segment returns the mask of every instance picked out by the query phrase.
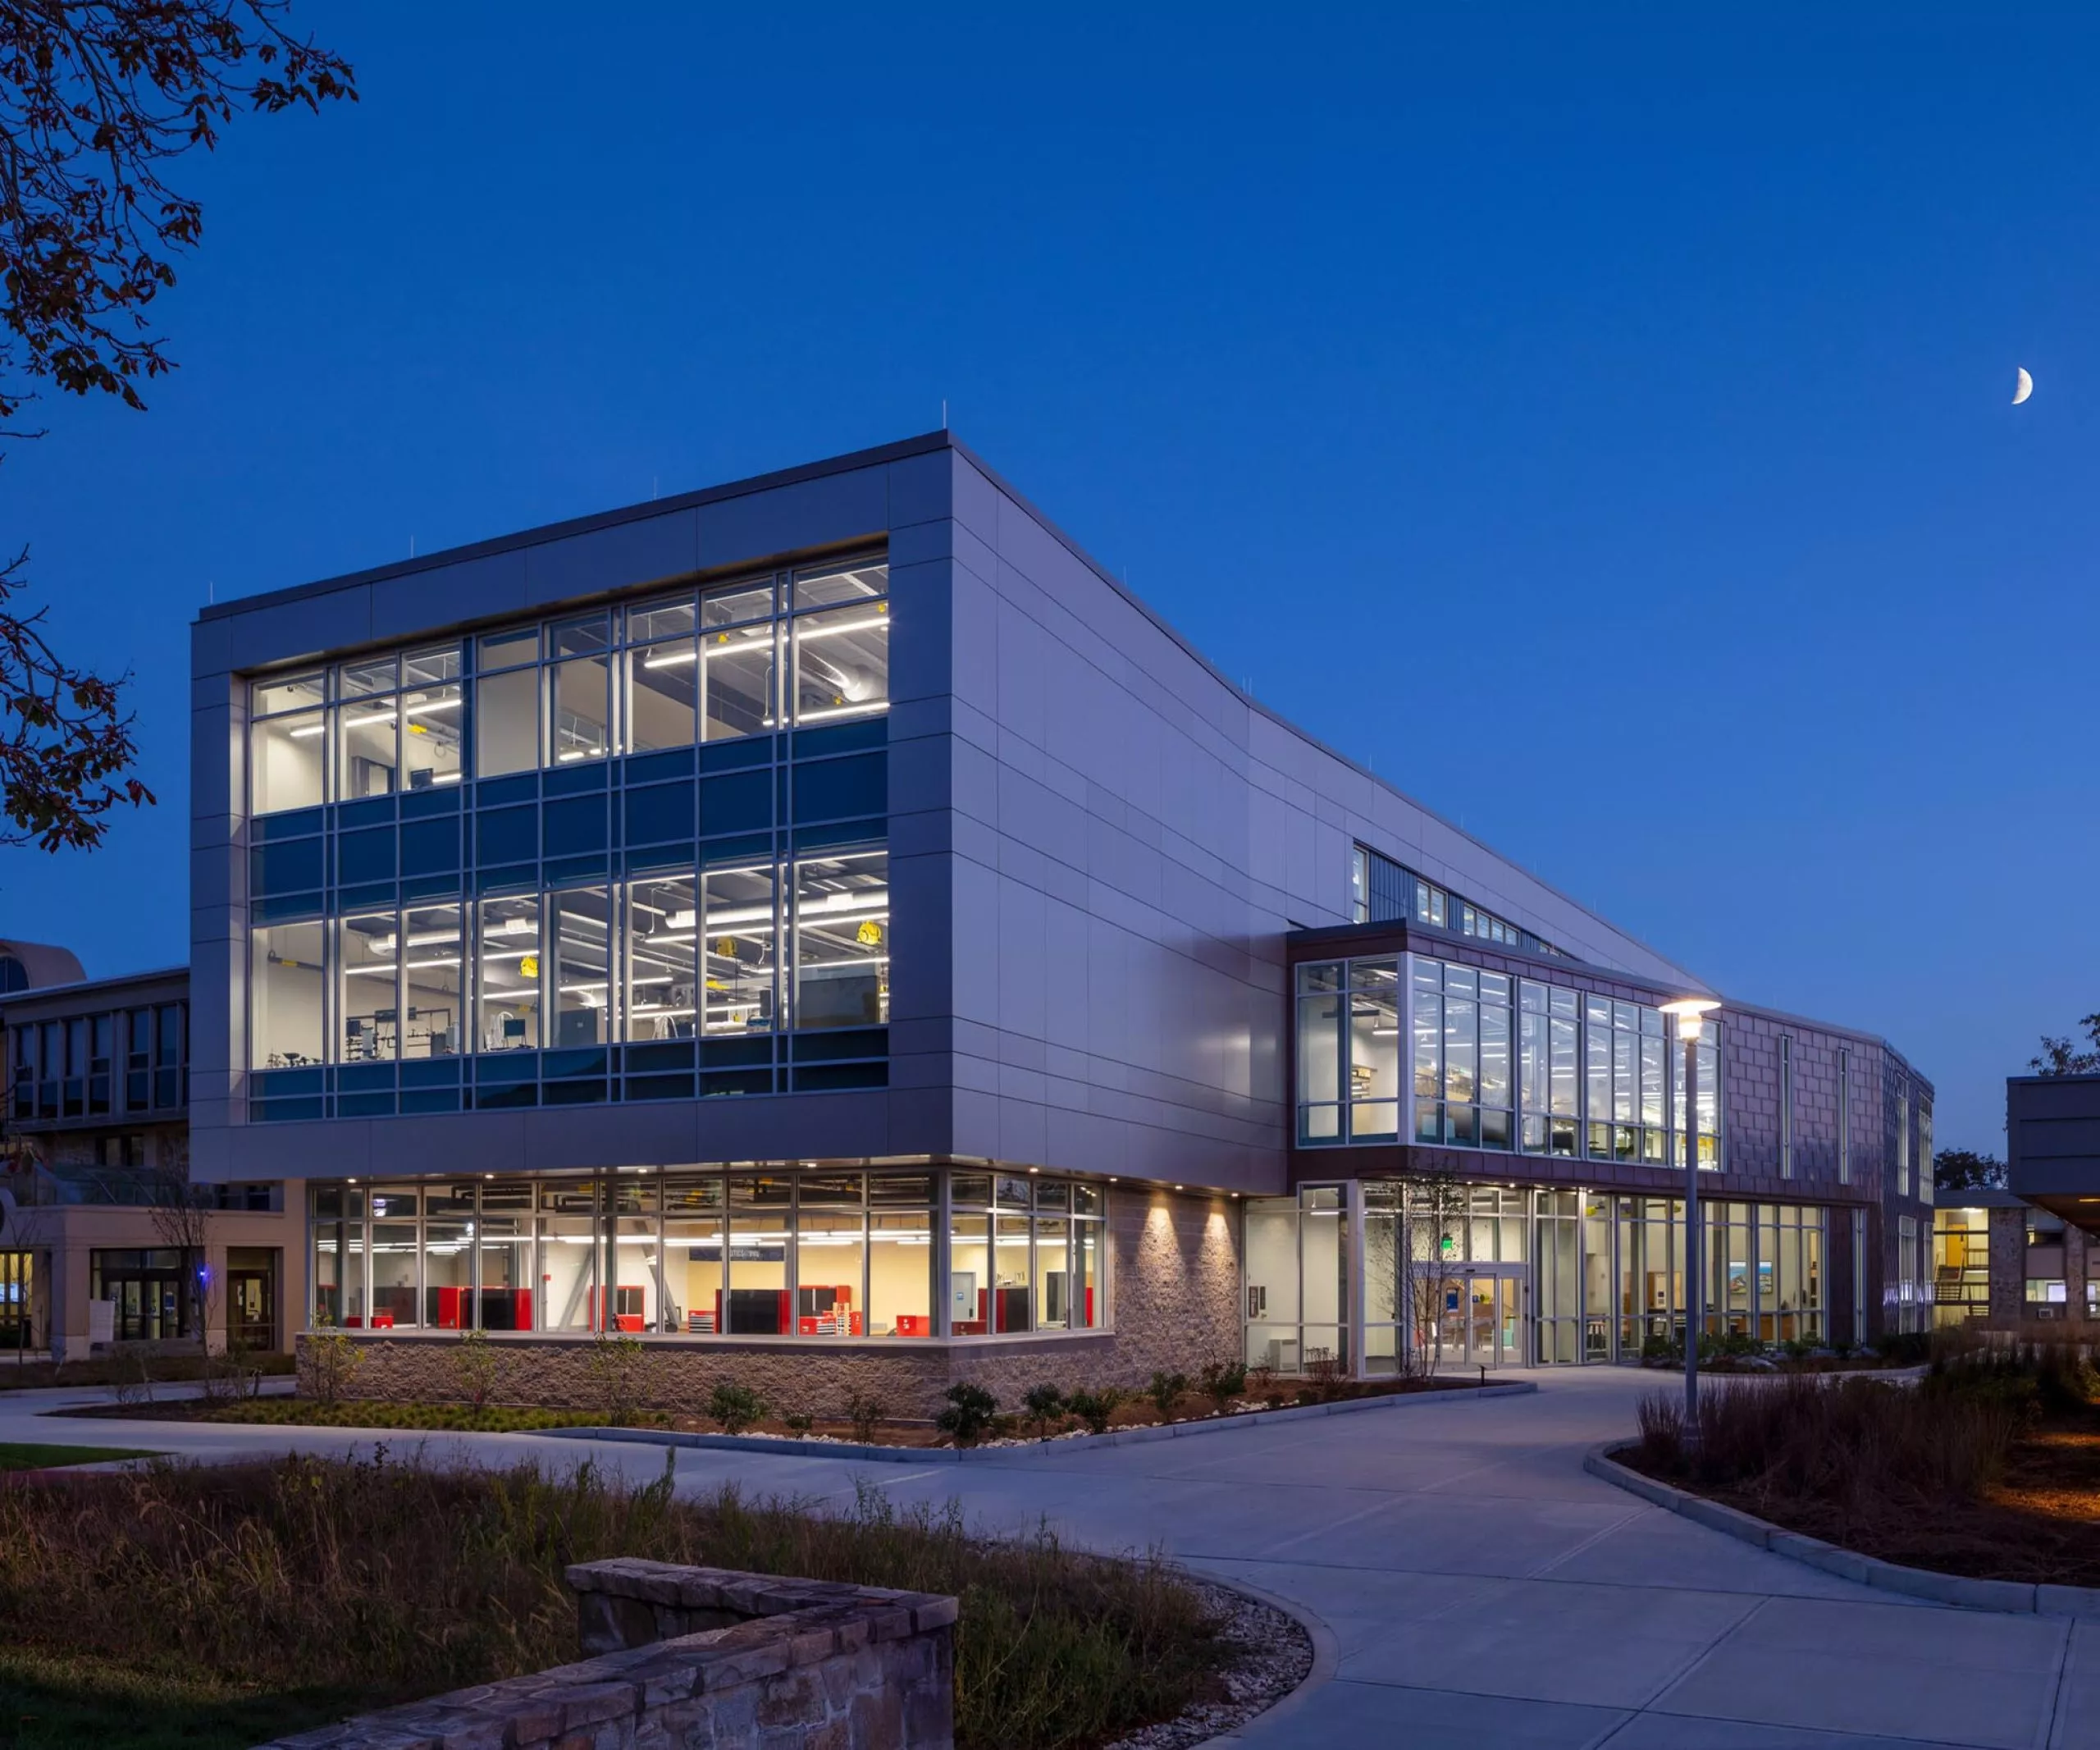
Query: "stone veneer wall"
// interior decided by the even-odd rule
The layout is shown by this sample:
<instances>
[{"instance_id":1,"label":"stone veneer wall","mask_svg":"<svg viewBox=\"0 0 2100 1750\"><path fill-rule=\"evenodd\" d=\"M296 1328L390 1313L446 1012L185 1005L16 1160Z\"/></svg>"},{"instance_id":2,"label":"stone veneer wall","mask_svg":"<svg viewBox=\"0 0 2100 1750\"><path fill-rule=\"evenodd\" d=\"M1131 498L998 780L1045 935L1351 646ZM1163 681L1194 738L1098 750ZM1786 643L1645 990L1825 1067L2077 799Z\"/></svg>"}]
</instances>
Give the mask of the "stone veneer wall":
<instances>
[{"instance_id":1,"label":"stone veneer wall","mask_svg":"<svg viewBox=\"0 0 2100 1750\"><path fill-rule=\"evenodd\" d=\"M713 1750L758 1744L783 1750L952 1750L953 1741L953 1629L959 1607L952 1597L624 1559L572 1566L566 1577L577 1595L583 1661L390 1709L274 1742L273 1750L656 1750L674 1745Z\"/></svg>"},{"instance_id":2,"label":"stone veneer wall","mask_svg":"<svg viewBox=\"0 0 2100 1750\"><path fill-rule=\"evenodd\" d=\"M799 1408L820 1418L842 1418L850 1395L872 1392L895 1417L930 1419L952 1383L981 1383L1011 1409L1030 1387L1047 1380L1065 1387L1144 1385L1157 1369L1194 1374L1206 1361L1235 1359L1240 1352L1239 1204L1226 1198L1109 1189L1111 1331L944 1343L911 1340L645 1339L632 1391L637 1404L697 1414L718 1383L750 1386L778 1410ZM495 1336L490 1345L496 1363L494 1402L589 1409L605 1400L591 1336ZM465 1396L459 1375L457 1335L348 1333L364 1355L349 1389L357 1397L454 1402ZM302 1390L312 1389L312 1350L304 1337L298 1343Z\"/></svg>"}]
</instances>

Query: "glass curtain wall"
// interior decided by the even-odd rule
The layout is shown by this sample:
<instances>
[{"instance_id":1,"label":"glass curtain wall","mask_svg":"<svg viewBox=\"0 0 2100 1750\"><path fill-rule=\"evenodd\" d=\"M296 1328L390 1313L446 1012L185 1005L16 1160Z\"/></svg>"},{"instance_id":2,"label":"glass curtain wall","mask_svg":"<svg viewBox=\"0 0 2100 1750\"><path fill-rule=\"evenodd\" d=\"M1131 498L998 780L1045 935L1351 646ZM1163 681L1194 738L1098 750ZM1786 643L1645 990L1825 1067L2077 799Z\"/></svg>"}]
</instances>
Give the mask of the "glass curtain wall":
<instances>
[{"instance_id":1,"label":"glass curtain wall","mask_svg":"<svg viewBox=\"0 0 2100 1750\"><path fill-rule=\"evenodd\" d=\"M1575 1190L1522 1190L1491 1186L1459 1186L1458 1209L1438 1223L1428 1195L1418 1186L1410 1213L1405 1182L1365 1181L1363 1186L1363 1283L1360 1297L1363 1371L1373 1376L1398 1371L1413 1333L1440 1338L1444 1359L1550 1364L1631 1360L1665 1354L1682 1340L1686 1293L1682 1202ZM1707 1252L1706 1335L1717 1341L1732 1334L1772 1345L1828 1340L1825 1209L1719 1202L1702 1204ZM1317 1347L1328 1346L1330 1309L1348 1302L1344 1193L1334 1187L1303 1187L1296 1198L1249 1199L1244 1217L1248 1363L1299 1373ZM1351 1310L1338 1321L1345 1342Z\"/></svg>"},{"instance_id":2,"label":"glass curtain wall","mask_svg":"<svg viewBox=\"0 0 2100 1750\"><path fill-rule=\"evenodd\" d=\"M888 711L890 616L888 563L877 557L678 592L619 609L485 633L472 642L472 674L459 642L428 645L258 679L250 685L249 812L262 816L459 783L465 774L470 741L474 776L482 778L768 732L788 723L809 725L878 716Z\"/></svg>"},{"instance_id":3,"label":"glass curtain wall","mask_svg":"<svg viewBox=\"0 0 2100 1750\"><path fill-rule=\"evenodd\" d=\"M929 1169L836 1171L761 1167L527 1179L488 1175L381 1188L317 1184L309 1188L308 1213L316 1321L355 1327L613 1332L834 1338L934 1336L940 1175ZM1099 1186L1038 1176L952 1175L951 1262L953 1334L967 1336L1091 1329L1105 1326L1106 1203ZM1345 1295L1326 1309L1330 1322L1343 1322Z\"/></svg>"},{"instance_id":4,"label":"glass curtain wall","mask_svg":"<svg viewBox=\"0 0 2100 1750\"><path fill-rule=\"evenodd\" d=\"M1249 1199L1244 1218L1247 1363L1294 1376L1321 1362L1349 1367L1354 1310L1350 1283L1351 1245L1346 1188L1308 1185L1291 1198ZM1386 1222L1374 1240L1367 1233L1367 1254L1390 1260L1394 1234ZM1389 1291L1382 1286L1366 1289L1373 1298Z\"/></svg>"},{"instance_id":5,"label":"glass curtain wall","mask_svg":"<svg viewBox=\"0 0 2100 1750\"><path fill-rule=\"evenodd\" d=\"M1299 1141L1306 1145L1394 1140L1401 1126L1399 1035L1406 1031L1415 1143L1661 1165L1682 1159L1682 1065L1658 1009L1413 954L1404 969L1395 957L1300 963L1294 973ZM1701 1153L1705 1165L1719 1166L1719 1025L1710 1021L1699 1054Z\"/></svg>"}]
</instances>

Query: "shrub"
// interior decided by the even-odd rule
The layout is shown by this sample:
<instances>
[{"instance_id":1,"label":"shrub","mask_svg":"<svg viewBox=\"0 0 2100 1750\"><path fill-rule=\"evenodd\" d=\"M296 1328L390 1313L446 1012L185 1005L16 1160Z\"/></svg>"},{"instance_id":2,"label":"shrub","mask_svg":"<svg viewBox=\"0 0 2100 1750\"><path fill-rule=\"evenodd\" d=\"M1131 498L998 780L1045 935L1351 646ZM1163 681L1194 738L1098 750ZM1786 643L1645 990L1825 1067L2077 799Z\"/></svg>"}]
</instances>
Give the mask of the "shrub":
<instances>
[{"instance_id":1,"label":"shrub","mask_svg":"<svg viewBox=\"0 0 2100 1750\"><path fill-rule=\"evenodd\" d=\"M728 1435L740 1434L765 1418L769 1408L765 1400L750 1387L724 1382L714 1386L709 1400L707 1414Z\"/></svg>"},{"instance_id":2,"label":"shrub","mask_svg":"<svg viewBox=\"0 0 2100 1750\"><path fill-rule=\"evenodd\" d=\"M1154 1373L1145 1391L1163 1421L1171 1419L1176 1404L1189 1387L1186 1374L1158 1370Z\"/></svg>"},{"instance_id":3,"label":"shrub","mask_svg":"<svg viewBox=\"0 0 2100 1750\"><path fill-rule=\"evenodd\" d=\"M1061 1389L1052 1383L1043 1382L1029 1389L1025 1396L1024 1403L1028 1416L1039 1437L1048 1436L1049 1422L1055 1419L1061 1426L1066 1410L1066 1400Z\"/></svg>"},{"instance_id":4,"label":"shrub","mask_svg":"<svg viewBox=\"0 0 2100 1750\"><path fill-rule=\"evenodd\" d=\"M474 1329L464 1334L454 1356L454 1367L460 1392L472 1410L478 1414L485 1408L493 1391L497 1367L497 1355L485 1332Z\"/></svg>"},{"instance_id":5,"label":"shrub","mask_svg":"<svg viewBox=\"0 0 2100 1750\"><path fill-rule=\"evenodd\" d=\"M800 1436L807 1435L814 1426L815 1416L806 1409L783 1412L781 1418L782 1423L790 1432Z\"/></svg>"},{"instance_id":6,"label":"shrub","mask_svg":"<svg viewBox=\"0 0 2100 1750\"><path fill-rule=\"evenodd\" d=\"M323 1405L334 1405L343 1399L365 1358L360 1344L337 1328L318 1328L308 1340L308 1353L315 1399Z\"/></svg>"},{"instance_id":7,"label":"shrub","mask_svg":"<svg viewBox=\"0 0 2100 1750\"><path fill-rule=\"evenodd\" d=\"M874 1442L877 1425L888 1414L885 1401L870 1392L856 1390L847 1397L846 1407L847 1418L857 1440L865 1444Z\"/></svg>"},{"instance_id":8,"label":"shrub","mask_svg":"<svg viewBox=\"0 0 2100 1750\"><path fill-rule=\"evenodd\" d=\"M1926 1395L2006 1405L2026 1420L2040 1414L2074 1415L2089 1409L2100 1393L2100 1376L2082 1351L2061 1342L1986 1347L1950 1346L1936 1354L1919 1389Z\"/></svg>"},{"instance_id":9,"label":"shrub","mask_svg":"<svg viewBox=\"0 0 2100 1750\"><path fill-rule=\"evenodd\" d=\"M958 1447L974 1445L991 1426L998 1410L997 1396L982 1387L970 1382L961 1382L951 1387L945 1394L949 1407L936 1417L936 1427L952 1437Z\"/></svg>"},{"instance_id":10,"label":"shrub","mask_svg":"<svg viewBox=\"0 0 2100 1750\"><path fill-rule=\"evenodd\" d=\"M607 1423L619 1427L632 1420L637 1405L644 1347L639 1338L629 1334L600 1332L591 1346L588 1359L589 1371Z\"/></svg>"},{"instance_id":11,"label":"shrub","mask_svg":"<svg viewBox=\"0 0 2100 1750\"><path fill-rule=\"evenodd\" d=\"M1342 1396L1347 1379L1346 1364L1331 1350L1323 1348L1311 1351L1305 1371L1312 1383L1310 1397L1301 1392L1300 1401L1331 1402Z\"/></svg>"},{"instance_id":12,"label":"shrub","mask_svg":"<svg viewBox=\"0 0 2100 1750\"><path fill-rule=\"evenodd\" d=\"M1932 1340L1930 1332L1899 1332L1885 1334L1879 1341L1879 1355L1892 1366L1904 1367L1919 1365L1929 1361L1932 1353Z\"/></svg>"},{"instance_id":13,"label":"shrub","mask_svg":"<svg viewBox=\"0 0 2100 1750\"><path fill-rule=\"evenodd\" d=\"M1200 1389L1212 1402L1217 1410L1221 1413L1247 1389L1248 1369L1244 1361L1236 1359L1229 1361L1212 1361L1202 1367L1199 1380Z\"/></svg>"},{"instance_id":14,"label":"shrub","mask_svg":"<svg viewBox=\"0 0 2100 1750\"><path fill-rule=\"evenodd\" d=\"M1118 1387L1107 1387L1072 1392L1066 1400L1066 1408L1081 1420L1091 1434L1100 1435L1108 1432L1112 1417L1125 1399L1125 1393Z\"/></svg>"}]
</instances>

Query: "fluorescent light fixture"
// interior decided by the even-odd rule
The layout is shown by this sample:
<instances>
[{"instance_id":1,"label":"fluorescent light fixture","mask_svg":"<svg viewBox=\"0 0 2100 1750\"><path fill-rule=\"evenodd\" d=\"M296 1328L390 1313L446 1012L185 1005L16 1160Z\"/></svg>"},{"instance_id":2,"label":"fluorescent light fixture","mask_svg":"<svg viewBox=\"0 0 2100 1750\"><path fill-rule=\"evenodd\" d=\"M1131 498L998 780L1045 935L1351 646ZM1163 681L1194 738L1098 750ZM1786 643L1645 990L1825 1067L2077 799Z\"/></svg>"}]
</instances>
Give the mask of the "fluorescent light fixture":
<instances>
[{"instance_id":1,"label":"fluorescent light fixture","mask_svg":"<svg viewBox=\"0 0 2100 1750\"><path fill-rule=\"evenodd\" d=\"M888 627L890 623L885 613L840 624L811 624L806 620L798 620L795 625L794 637L797 644L824 637L844 635L862 630Z\"/></svg>"},{"instance_id":2,"label":"fluorescent light fixture","mask_svg":"<svg viewBox=\"0 0 2100 1750\"><path fill-rule=\"evenodd\" d=\"M308 738L323 734L325 725L319 724L302 726L291 729L289 733L290 738Z\"/></svg>"}]
</instances>

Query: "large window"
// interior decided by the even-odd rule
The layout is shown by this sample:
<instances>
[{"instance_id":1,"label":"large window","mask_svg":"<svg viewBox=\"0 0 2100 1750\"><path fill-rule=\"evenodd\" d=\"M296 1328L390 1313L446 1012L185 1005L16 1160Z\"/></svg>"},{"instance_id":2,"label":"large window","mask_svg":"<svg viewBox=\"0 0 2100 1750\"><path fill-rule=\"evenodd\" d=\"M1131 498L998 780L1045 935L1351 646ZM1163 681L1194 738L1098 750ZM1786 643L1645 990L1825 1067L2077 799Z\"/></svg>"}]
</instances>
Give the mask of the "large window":
<instances>
[{"instance_id":1,"label":"large window","mask_svg":"<svg viewBox=\"0 0 2100 1750\"><path fill-rule=\"evenodd\" d=\"M863 564L800 571L792 580L792 642L794 662L797 723L810 724L870 715L888 710L889 633L887 564Z\"/></svg>"},{"instance_id":2,"label":"large window","mask_svg":"<svg viewBox=\"0 0 2100 1750\"><path fill-rule=\"evenodd\" d=\"M251 943L250 983L251 1064L258 1068L294 1068L322 1062L324 1039L323 924L317 921L267 925L253 930Z\"/></svg>"},{"instance_id":3,"label":"large window","mask_svg":"<svg viewBox=\"0 0 2100 1750\"><path fill-rule=\"evenodd\" d=\"M877 557L683 590L617 609L482 634L468 647L454 642L359 657L326 669L259 679L250 684L249 813L260 816L457 784L466 775L470 742L473 775L481 779L761 734L789 725L815 726L878 717L888 709L890 610L888 563Z\"/></svg>"},{"instance_id":4,"label":"large window","mask_svg":"<svg viewBox=\"0 0 2100 1750\"><path fill-rule=\"evenodd\" d=\"M1933 1231L1933 1293L1934 1326L1956 1326L1987 1319L1990 1311L1989 1236L1988 1209L1943 1207L1935 1213Z\"/></svg>"},{"instance_id":5,"label":"large window","mask_svg":"<svg viewBox=\"0 0 2100 1750\"><path fill-rule=\"evenodd\" d=\"M890 942L887 850L870 851L801 860L795 865L794 919L795 1026L803 1029L880 1025L888 1020Z\"/></svg>"},{"instance_id":6,"label":"large window","mask_svg":"<svg viewBox=\"0 0 2100 1750\"><path fill-rule=\"evenodd\" d=\"M1416 956L1300 963L1294 973L1299 1142L1312 1145L1392 1140L1401 1131L1399 1039L1404 1031L1415 1143L1650 1163L1682 1160L1682 1066L1658 1009L1495 971ZM1698 1052L1701 1160L1709 1167L1719 1164L1719 1023L1710 1022Z\"/></svg>"},{"instance_id":7,"label":"large window","mask_svg":"<svg viewBox=\"0 0 2100 1750\"><path fill-rule=\"evenodd\" d=\"M937 1334L936 1280L941 1174L926 1167L867 1171L755 1166L724 1171L690 1168L527 1180L480 1177L372 1188L317 1183L309 1189L315 1318L340 1324L509 1331L607 1331L815 1339L924 1338ZM966 1336L1093 1329L1107 1324L1105 1196L1096 1184L1043 1177L953 1174L948 1268L951 1335Z\"/></svg>"},{"instance_id":8,"label":"large window","mask_svg":"<svg viewBox=\"0 0 2100 1750\"><path fill-rule=\"evenodd\" d=\"M1418 958L1413 961L1413 1074L1416 1099L1414 1139L1418 1142L1506 1149L1514 1147L1511 980L1506 975Z\"/></svg>"}]
</instances>

